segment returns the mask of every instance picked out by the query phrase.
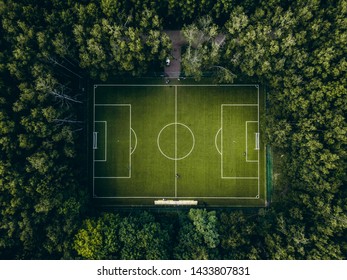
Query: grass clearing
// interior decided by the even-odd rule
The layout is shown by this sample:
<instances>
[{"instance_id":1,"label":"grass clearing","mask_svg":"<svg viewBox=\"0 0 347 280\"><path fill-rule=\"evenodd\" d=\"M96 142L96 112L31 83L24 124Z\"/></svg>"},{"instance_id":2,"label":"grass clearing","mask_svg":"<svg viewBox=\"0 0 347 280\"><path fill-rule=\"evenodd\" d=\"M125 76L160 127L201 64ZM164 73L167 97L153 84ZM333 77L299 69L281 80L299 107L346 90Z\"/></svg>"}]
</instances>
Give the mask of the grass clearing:
<instances>
[{"instance_id":1,"label":"grass clearing","mask_svg":"<svg viewBox=\"0 0 347 280\"><path fill-rule=\"evenodd\" d=\"M264 105L262 93L258 85L145 85L102 84L94 86L93 125L94 142L97 141L97 147L93 149L93 194L97 203L111 205L154 206L154 200L197 200L200 205L211 206L264 206L266 201L265 180L265 148L261 140L260 118Z\"/></svg>"}]
</instances>

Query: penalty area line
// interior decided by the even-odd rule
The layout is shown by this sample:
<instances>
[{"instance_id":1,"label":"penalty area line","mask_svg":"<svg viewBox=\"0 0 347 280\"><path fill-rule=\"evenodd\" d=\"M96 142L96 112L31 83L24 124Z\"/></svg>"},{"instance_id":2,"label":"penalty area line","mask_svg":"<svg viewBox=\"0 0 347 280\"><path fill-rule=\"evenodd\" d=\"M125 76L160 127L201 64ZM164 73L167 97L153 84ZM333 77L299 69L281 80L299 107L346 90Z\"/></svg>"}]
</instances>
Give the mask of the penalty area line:
<instances>
[{"instance_id":1,"label":"penalty area line","mask_svg":"<svg viewBox=\"0 0 347 280\"><path fill-rule=\"evenodd\" d=\"M175 179L175 197L177 197L177 164L177 86L175 86L175 161L175 175L174 173Z\"/></svg>"}]
</instances>

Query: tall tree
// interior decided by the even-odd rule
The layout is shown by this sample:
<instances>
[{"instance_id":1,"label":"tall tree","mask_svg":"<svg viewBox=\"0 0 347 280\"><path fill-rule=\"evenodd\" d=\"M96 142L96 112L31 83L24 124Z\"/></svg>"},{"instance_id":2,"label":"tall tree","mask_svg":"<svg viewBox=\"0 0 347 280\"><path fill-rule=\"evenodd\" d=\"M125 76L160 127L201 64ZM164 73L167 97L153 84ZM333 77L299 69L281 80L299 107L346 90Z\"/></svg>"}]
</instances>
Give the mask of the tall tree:
<instances>
[{"instance_id":1,"label":"tall tree","mask_svg":"<svg viewBox=\"0 0 347 280\"><path fill-rule=\"evenodd\" d=\"M117 11L117 16L112 16L115 12L111 10L106 13L105 8L112 2L103 2L102 8L103 16L97 6L89 3L86 7L82 4L76 5L76 11L79 16L79 22L73 26L73 31L79 50L80 66L88 70L93 78L99 78L105 81L110 74L130 74L136 76L144 73L148 70L148 66L155 63L162 64L170 49L170 41L167 35L162 32L158 15L152 10L145 8L142 10L128 10L124 7ZM83 14L92 14L90 18L85 18ZM118 16L121 14L125 16Z\"/></svg>"},{"instance_id":2,"label":"tall tree","mask_svg":"<svg viewBox=\"0 0 347 280\"><path fill-rule=\"evenodd\" d=\"M178 234L178 240L177 245L174 249L174 258L179 259L219 259L219 251L218 246L220 242L218 228L218 220L215 211L208 211L205 209L191 209L186 217L183 213L180 217L180 226Z\"/></svg>"},{"instance_id":3,"label":"tall tree","mask_svg":"<svg viewBox=\"0 0 347 280\"><path fill-rule=\"evenodd\" d=\"M231 72L231 71L221 64L221 57L222 47L224 43L224 35L219 34L218 26L214 24L210 16L200 17L197 22L183 27L182 33L187 42L187 45L182 55L182 67L186 76L193 76L195 80L200 80L206 71L212 72L214 71L218 78L219 82L232 82L236 75Z\"/></svg>"},{"instance_id":4,"label":"tall tree","mask_svg":"<svg viewBox=\"0 0 347 280\"><path fill-rule=\"evenodd\" d=\"M121 217L118 215L108 213L93 219L86 219L75 237L74 247L78 255L86 259L169 259L168 249L169 237L167 230L163 229L161 225L157 222L151 214L144 212L138 215L126 217Z\"/></svg>"}]
</instances>

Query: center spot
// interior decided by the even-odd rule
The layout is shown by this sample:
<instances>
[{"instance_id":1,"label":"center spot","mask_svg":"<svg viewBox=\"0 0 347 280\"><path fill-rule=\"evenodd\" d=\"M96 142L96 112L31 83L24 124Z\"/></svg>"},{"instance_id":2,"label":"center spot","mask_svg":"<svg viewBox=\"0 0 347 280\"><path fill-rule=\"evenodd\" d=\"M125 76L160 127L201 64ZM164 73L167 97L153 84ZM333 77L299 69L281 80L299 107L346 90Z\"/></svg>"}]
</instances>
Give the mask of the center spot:
<instances>
[{"instance_id":1,"label":"center spot","mask_svg":"<svg viewBox=\"0 0 347 280\"><path fill-rule=\"evenodd\" d=\"M180 123L170 123L162 128L158 135L157 142L159 150L166 158L173 160L180 160L188 157L193 150L194 149L195 141L194 135L190 128L184 124Z\"/></svg>"}]
</instances>

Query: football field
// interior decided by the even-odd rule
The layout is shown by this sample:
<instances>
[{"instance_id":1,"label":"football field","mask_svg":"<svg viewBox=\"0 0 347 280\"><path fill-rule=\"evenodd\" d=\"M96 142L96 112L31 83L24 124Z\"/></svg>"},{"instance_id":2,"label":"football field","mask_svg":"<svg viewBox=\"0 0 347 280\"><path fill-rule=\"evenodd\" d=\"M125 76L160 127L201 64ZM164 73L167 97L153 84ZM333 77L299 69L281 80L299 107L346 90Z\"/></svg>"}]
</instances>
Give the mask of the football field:
<instances>
[{"instance_id":1,"label":"football field","mask_svg":"<svg viewBox=\"0 0 347 280\"><path fill-rule=\"evenodd\" d=\"M95 84L93 91L93 161L92 166L93 196L97 203L104 205L145 206L163 205L194 204L209 206L266 206L265 152L260 125L264 109L264 99L262 91L258 85L166 85Z\"/></svg>"}]
</instances>

